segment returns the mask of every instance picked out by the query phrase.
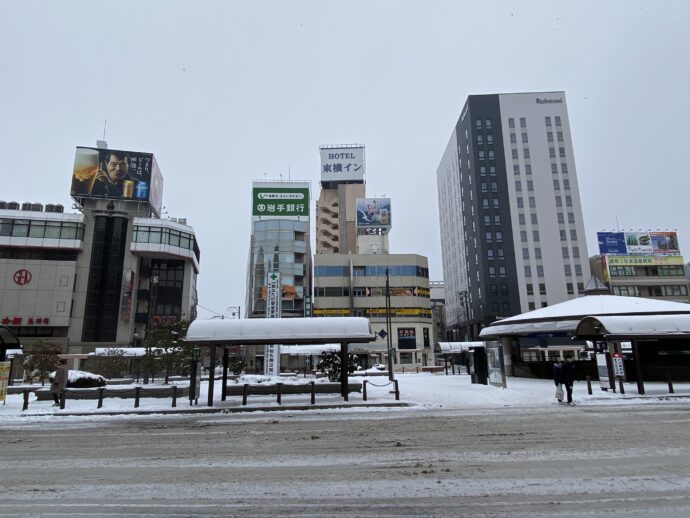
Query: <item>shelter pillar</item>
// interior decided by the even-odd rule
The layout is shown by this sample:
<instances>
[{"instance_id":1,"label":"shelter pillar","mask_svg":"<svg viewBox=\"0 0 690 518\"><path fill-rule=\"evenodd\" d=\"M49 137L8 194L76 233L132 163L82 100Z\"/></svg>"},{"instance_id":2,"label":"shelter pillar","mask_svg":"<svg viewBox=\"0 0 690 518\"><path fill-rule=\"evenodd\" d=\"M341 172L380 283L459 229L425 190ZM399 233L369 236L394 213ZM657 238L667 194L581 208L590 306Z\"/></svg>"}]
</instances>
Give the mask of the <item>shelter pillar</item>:
<instances>
[{"instance_id":1,"label":"shelter pillar","mask_svg":"<svg viewBox=\"0 0 690 518\"><path fill-rule=\"evenodd\" d=\"M643 395L645 394L644 382L643 378L642 369L641 359L639 351L639 347L637 341L633 339L632 344L633 358L635 366L637 382L638 394Z\"/></svg>"},{"instance_id":2,"label":"shelter pillar","mask_svg":"<svg viewBox=\"0 0 690 518\"><path fill-rule=\"evenodd\" d=\"M209 372L208 397L207 406L212 407L213 406L214 386L214 382L216 362L216 344L211 344L209 348L210 359Z\"/></svg>"},{"instance_id":3,"label":"shelter pillar","mask_svg":"<svg viewBox=\"0 0 690 518\"><path fill-rule=\"evenodd\" d=\"M348 343L341 343L340 357L341 371L341 394L345 401L349 400L348 372Z\"/></svg>"}]
</instances>

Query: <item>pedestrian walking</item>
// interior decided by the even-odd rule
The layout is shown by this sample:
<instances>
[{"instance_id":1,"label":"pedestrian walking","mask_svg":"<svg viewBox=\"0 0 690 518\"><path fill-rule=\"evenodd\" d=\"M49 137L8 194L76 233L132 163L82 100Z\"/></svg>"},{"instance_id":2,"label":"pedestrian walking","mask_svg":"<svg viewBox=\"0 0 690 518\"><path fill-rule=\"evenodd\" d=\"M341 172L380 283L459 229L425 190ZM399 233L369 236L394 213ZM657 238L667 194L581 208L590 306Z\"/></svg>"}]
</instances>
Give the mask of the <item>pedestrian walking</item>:
<instances>
[{"instance_id":1,"label":"pedestrian walking","mask_svg":"<svg viewBox=\"0 0 690 518\"><path fill-rule=\"evenodd\" d=\"M60 359L54 376L51 384L50 391L52 394L54 401L53 406L60 406L60 394L64 392L69 378L69 371L67 367L67 359Z\"/></svg>"},{"instance_id":2,"label":"pedestrian walking","mask_svg":"<svg viewBox=\"0 0 690 518\"><path fill-rule=\"evenodd\" d=\"M556 386L556 391L555 396L560 404L563 399L562 376L562 372L561 370L562 364L560 361L556 361L553 366L553 374L554 382Z\"/></svg>"},{"instance_id":3,"label":"pedestrian walking","mask_svg":"<svg viewBox=\"0 0 690 518\"><path fill-rule=\"evenodd\" d=\"M572 356L566 356L565 361L561 364L560 371L560 380L562 384L565 388L567 396L567 405L573 405L572 396L573 386L575 379L575 366L572 360Z\"/></svg>"}]
</instances>

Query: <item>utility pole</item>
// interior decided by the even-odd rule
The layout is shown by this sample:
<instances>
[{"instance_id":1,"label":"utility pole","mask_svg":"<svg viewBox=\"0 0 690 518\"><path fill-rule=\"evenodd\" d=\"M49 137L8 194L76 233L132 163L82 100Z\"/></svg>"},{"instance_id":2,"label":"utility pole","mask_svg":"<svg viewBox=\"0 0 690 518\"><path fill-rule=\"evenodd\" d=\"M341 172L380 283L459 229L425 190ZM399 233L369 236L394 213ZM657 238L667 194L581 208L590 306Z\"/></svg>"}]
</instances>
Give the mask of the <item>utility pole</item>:
<instances>
[{"instance_id":1,"label":"utility pole","mask_svg":"<svg viewBox=\"0 0 690 518\"><path fill-rule=\"evenodd\" d=\"M390 297L389 274L388 267L385 272L386 276L385 294L386 308L386 321L387 341L388 363L389 381L394 381L393 361L392 338L390 307Z\"/></svg>"}]
</instances>

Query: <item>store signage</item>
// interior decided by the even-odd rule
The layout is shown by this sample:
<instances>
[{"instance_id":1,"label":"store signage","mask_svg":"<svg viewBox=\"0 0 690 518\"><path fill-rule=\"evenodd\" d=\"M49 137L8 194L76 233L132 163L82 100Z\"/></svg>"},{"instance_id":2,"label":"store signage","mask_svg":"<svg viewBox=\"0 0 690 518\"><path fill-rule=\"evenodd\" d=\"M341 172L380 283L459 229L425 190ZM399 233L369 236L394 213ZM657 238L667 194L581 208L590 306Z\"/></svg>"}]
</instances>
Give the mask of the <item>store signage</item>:
<instances>
[{"instance_id":1,"label":"store signage","mask_svg":"<svg viewBox=\"0 0 690 518\"><path fill-rule=\"evenodd\" d=\"M682 256L607 256L607 261L610 266L645 266L668 265L684 265L684 260Z\"/></svg>"},{"instance_id":2,"label":"store signage","mask_svg":"<svg viewBox=\"0 0 690 518\"><path fill-rule=\"evenodd\" d=\"M32 275L31 272L25 269L20 269L15 272L13 278L15 283L22 286L30 283L32 279Z\"/></svg>"},{"instance_id":3,"label":"store signage","mask_svg":"<svg viewBox=\"0 0 690 518\"><path fill-rule=\"evenodd\" d=\"M677 233L673 231L664 231L650 232L598 232L597 235L600 254L605 255L646 255L675 256L680 255Z\"/></svg>"},{"instance_id":4,"label":"store signage","mask_svg":"<svg viewBox=\"0 0 690 518\"><path fill-rule=\"evenodd\" d=\"M540 98L536 98L536 103L539 104L562 104L563 102L563 98L554 99Z\"/></svg>"},{"instance_id":5,"label":"store signage","mask_svg":"<svg viewBox=\"0 0 690 518\"><path fill-rule=\"evenodd\" d=\"M280 188L272 187L255 186L253 189L253 197L252 216L309 216L309 188L281 187Z\"/></svg>"},{"instance_id":6,"label":"store signage","mask_svg":"<svg viewBox=\"0 0 690 518\"><path fill-rule=\"evenodd\" d=\"M27 317L26 320L26 325L42 325L51 323L49 317ZM24 321L24 317L18 317L16 316L12 317L6 316L1 319L2 325L21 325Z\"/></svg>"}]
</instances>

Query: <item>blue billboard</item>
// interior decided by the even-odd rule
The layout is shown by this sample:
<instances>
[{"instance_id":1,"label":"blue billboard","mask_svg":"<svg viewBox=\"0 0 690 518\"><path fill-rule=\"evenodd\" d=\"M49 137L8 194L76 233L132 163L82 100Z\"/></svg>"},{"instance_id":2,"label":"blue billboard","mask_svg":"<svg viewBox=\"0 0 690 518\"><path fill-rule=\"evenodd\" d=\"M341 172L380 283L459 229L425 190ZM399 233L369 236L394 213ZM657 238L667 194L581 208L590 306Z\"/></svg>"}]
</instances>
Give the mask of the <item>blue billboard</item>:
<instances>
[{"instance_id":1,"label":"blue billboard","mask_svg":"<svg viewBox=\"0 0 690 518\"><path fill-rule=\"evenodd\" d=\"M600 254L605 255L607 254L612 255L626 255L628 252L626 244L625 234L622 232L598 232L597 234L599 250Z\"/></svg>"}]
</instances>

